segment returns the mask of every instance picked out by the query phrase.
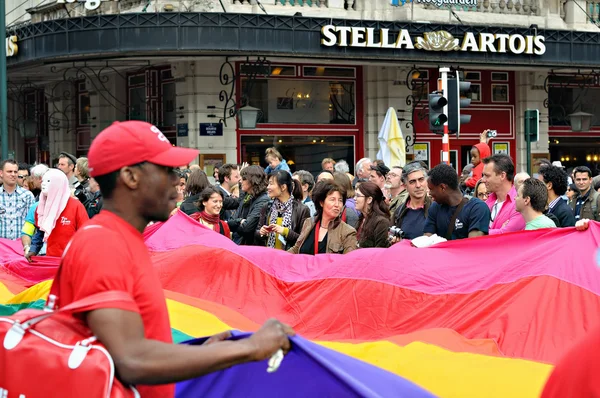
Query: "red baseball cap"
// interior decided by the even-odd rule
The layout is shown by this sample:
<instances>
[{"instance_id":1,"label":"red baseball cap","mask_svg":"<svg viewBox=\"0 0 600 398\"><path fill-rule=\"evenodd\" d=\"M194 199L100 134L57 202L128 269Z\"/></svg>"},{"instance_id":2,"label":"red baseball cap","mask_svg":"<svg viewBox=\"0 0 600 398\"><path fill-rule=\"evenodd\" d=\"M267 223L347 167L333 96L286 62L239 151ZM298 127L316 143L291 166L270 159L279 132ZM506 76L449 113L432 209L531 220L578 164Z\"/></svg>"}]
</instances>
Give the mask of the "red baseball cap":
<instances>
[{"instance_id":1,"label":"red baseball cap","mask_svg":"<svg viewBox=\"0 0 600 398\"><path fill-rule=\"evenodd\" d=\"M125 166L129 166L146 161L157 165L175 167L186 165L198 156L199 150L173 146L160 130L155 126L149 123L140 121L127 121L121 122L117 121L99 133L92 143L88 155L89 174L93 177L104 175L118 170Z\"/></svg>"}]
</instances>

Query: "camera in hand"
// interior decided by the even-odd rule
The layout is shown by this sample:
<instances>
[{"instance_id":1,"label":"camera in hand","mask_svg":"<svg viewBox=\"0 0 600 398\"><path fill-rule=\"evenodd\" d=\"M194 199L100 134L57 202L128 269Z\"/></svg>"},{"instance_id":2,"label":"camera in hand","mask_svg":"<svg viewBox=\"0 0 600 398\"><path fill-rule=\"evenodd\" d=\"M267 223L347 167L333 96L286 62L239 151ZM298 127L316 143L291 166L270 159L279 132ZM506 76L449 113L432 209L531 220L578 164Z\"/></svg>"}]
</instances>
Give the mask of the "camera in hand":
<instances>
[{"instance_id":1,"label":"camera in hand","mask_svg":"<svg viewBox=\"0 0 600 398\"><path fill-rule=\"evenodd\" d=\"M391 226L389 229L388 235L388 239L398 238L400 239L404 238L404 234L403 230L399 227L395 226Z\"/></svg>"},{"instance_id":2,"label":"camera in hand","mask_svg":"<svg viewBox=\"0 0 600 398\"><path fill-rule=\"evenodd\" d=\"M488 130L487 133L487 137L489 138L493 138L497 137L497 130Z\"/></svg>"},{"instance_id":3,"label":"camera in hand","mask_svg":"<svg viewBox=\"0 0 600 398\"><path fill-rule=\"evenodd\" d=\"M79 182L77 182L74 186L75 191L74 192L74 196L86 207L86 209L89 204L94 198L94 194L92 193L87 189Z\"/></svg>"}]
</instances>

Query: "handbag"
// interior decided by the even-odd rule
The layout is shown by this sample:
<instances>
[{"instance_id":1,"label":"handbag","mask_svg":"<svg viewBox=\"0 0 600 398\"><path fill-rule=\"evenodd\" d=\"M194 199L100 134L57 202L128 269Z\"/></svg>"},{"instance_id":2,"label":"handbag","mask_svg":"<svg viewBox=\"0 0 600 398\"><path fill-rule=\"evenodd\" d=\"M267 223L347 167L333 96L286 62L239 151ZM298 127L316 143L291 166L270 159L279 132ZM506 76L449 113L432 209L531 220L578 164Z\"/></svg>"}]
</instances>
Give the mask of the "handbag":
<instances>
[{"instance_id":1,"label":"handbag","mask_svg":"<svg viewBox=\"0 0 600 398\"><path fill-rule=\"evenodd\" d=\"M96 309L102 304L133 301L127 292L115 291L107 291L92 295L69 304L57 310L53 309L57 296L51 294L44 310L24 309L8 317L0 317L0 397L23 397L30 398L54 396L63 398L78 397L129 398L140 397L139 393L131 386L126 386L116 379L114 362L105 347L98 342L85 322L73 315Z\"/></svg>"}]
</instances>

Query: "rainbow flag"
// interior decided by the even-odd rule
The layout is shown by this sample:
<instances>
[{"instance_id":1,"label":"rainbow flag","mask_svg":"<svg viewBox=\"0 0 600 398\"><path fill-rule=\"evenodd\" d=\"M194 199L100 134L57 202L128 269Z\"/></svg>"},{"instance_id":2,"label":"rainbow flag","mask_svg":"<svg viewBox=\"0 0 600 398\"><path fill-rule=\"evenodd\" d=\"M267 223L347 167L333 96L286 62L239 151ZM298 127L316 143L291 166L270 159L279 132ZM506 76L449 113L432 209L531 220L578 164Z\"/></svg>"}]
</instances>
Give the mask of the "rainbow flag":
<instances>
[{"instance_id":1,"label":"rainbow flag","mask_svg":"<svg viewBox=\"0 0 600 398\"><path fill-rule=\"evenodd\" d=\"M428 248L414 248L406 241L387 249L363 249L344 255L299 256L260 247L240 247L180 213L165 223L148 229L145 238L164 288L175 342L181 342L231 329L252 333L267 319L273 316L293 326L299 336L277 372L268 375L265 363L244 365L177 385L178 396L222 396L223 391L246 396L273 394L302 395L300 388L326 388L353 396L529 397L539 396L554 363L579 339L600 323L600 280L595 262L595 250L600 244L600 224L593 223L587 232L578 232L571 228L531 231L448 242ZM37 281L31 265L22 261L17 246L12 256L5 241L0 254L4 274L0 274L0 311L5 314L27 306L42 306L51 281ZM42 271L50 274L53 267L46 258Z\"/></svg>"}]
</instances>

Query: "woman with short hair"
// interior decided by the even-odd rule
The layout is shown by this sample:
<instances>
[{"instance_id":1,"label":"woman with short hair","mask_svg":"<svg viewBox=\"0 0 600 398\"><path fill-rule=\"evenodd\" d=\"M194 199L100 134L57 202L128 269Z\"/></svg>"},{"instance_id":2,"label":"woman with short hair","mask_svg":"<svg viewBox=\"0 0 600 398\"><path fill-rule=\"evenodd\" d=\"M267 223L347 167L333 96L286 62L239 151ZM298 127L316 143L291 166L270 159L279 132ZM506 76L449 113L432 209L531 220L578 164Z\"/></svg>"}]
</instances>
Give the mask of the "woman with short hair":
<instances>
[{"instance_id":1,"label":"woman with short hair","mask_svg":"<svg viewBox=\"0 0 600 398\"><path fill-rule=\"evenodd\" d=\"M295 245L287 252L298 254L307 254L312 255L326 253L335 253L344 254L357 249L356 230L341 220L340 215L345 203L345 191L332 181L327 180L316 184L312 195L316 210L316 216L312 219L306 219L299 237Z\"/></svg>"},{"instance_id":2,"label":"woman with short hair","mask_svg":"<svg viewBox=\"0 0 600 398\"><path fill-rule=\"evenodd\" d=\"M205 172L200 169L194 169L190 174L186 181L184 180L183 182L185 186L184 199L180 206L180 210L186 214L191 215L199 211L199 209L196 204L200 200L200 195L204 190L211 185ZM180 185L182 181L180 177Z\"/></svg>"},{"instance_id":3,"label":"woman with short hair","mask_svg":"<svg viewBox=\"0 0 600 398\"><path fill-rule=\"evenodd\" d=\"M345 195L346 199L345 206L341 213L342 220L351 226L356 229L358 225L358 221L360 213L356 208L355 194L355 190L352 186L351 181L346 174L338 172L333 173L335 183L341 187L345 191Z\"/></svg>"},{"instance_id":4,"label":"woman with short hair","mask_svg":"<svg viewBox=\"0 0 600 398\"><path fill-rule=\"evenodd\" d=\"M219 217L221 209L223 205L223 196L219 189L212 186L207 186L199 195L199 199L196 205L200 211L191 215L192 218L206 227L231 239L230 229L229 229L228 224Z\"/></svg>"},{"instance_id":5,"label":"woman with short hair","mask_svg":"<svg viewBox=\"0 0 600 398\"><path fill-rule=\"evenodd\" d=\"M267 186L267 177L264 171L260 166L253 165L242 169L240 173L241 179L241 188L243 192L240 199L240 204L232 219L228 220L229 227L234 234L234 241L239 244L246 245L255 245L255 232L258 226L262 209L269 204L269 199L266 192Z\"/></svg>"}]
</instances>

